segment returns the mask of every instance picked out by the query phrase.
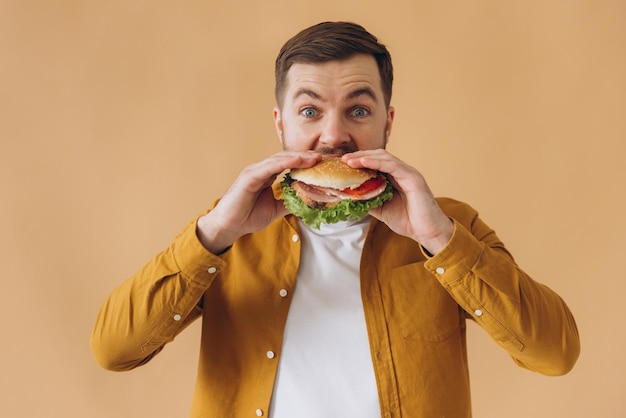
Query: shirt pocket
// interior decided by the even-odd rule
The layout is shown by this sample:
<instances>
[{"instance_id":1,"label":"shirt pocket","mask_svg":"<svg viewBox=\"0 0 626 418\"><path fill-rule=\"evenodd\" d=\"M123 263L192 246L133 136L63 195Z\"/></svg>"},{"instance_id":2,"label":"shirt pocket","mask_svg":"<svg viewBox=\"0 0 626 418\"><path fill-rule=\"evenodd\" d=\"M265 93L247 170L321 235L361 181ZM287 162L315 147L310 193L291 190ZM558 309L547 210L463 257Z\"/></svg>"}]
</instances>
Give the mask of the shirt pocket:
<instances>
[{"instance_id":1,"label":"shirt pocket","mask_svg":"<svg viewBox=\"0 0 626 418\"><path fill-rule=\"evenodd\" d=\"M412 264L394 268L391 273L391 279L388 285L388 293L389 303L386 309L390 316L390 326L398 326L403 338L433 342L443 342L459 330L462 319L459 306L446 290L441 285L424 267L423 262Z\"/></svg>"}]
</instances>

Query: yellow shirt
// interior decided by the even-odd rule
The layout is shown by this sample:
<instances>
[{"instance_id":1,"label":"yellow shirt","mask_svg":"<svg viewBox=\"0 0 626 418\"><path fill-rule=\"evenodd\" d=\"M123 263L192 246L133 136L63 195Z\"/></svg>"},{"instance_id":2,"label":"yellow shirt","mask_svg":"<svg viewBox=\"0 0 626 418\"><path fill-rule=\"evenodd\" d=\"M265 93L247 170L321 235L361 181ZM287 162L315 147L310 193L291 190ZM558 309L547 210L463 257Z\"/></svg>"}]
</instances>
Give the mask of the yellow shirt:
<instances>
[{"instance_id":1,"label":"yellow shirt","mask_svg":"<svg viewBox=\"0 0 626 418\"><path fill-rule=\"evenodd\" d=\"M566 374L577 360L580 348L576 324L567 306L555 292L533 280L521 270L495 234L468 205L449 199L438 199L442 209L455 223L455 232L449 244L437 255L429 257L418 243L394 233L384 224L373 219L361 256L361 289L382 418L471 417L469 378L466 348L466 319L475 320L520 366L548 375ZM246 417L267 416L281 349L282 335L298 270L300 251L299 234L295 218L288 216L276 221L262 231L242 237L226 252L219 256L207 252L195 236L196 221L190 223L166 250L159 254L136 274L113 291L100 310L90 343L95 357L105 369L128 370L146 363L191 322L202 316L201 353L191 412L192 417Z\"/></svg>"}]
</instances>

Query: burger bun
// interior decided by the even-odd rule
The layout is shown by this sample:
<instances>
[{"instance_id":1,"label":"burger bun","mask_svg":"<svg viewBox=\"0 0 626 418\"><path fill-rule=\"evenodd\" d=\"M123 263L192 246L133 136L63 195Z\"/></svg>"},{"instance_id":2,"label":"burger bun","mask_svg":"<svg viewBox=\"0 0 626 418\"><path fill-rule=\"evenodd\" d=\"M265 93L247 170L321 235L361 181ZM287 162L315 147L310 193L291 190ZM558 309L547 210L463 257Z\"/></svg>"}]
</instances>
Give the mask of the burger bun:
<instances>
[{"instance_id":1,"label":"burger bun","mask_svg":"<svg viewBox=\"0 0 626 418\"><path fill-rule=\"evenodd\" d=\"M379 175L376 171L368 169L359 169L353 168L344 163L340 157L326 157L313 167L302 169L292 169L290 173L291 178L310 185L341 190L348 188L356 188L369 179Z\"/></svg>"}]
</instances>

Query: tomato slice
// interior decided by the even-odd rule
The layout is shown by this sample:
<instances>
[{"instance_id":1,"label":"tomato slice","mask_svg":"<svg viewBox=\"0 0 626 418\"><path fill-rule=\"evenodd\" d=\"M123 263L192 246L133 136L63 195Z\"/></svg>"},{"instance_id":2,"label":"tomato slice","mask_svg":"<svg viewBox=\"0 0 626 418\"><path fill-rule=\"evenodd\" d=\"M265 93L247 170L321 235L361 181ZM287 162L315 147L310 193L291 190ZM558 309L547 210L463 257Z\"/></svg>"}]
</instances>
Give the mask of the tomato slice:
<instances>
[{"instance_id":1,"label":"tomato slice","mask_svg":"<svg viewBox=\"0 0 626 418\"><path fill-rule=\"evenodd\" d=\"M367 180L358 187L353 189L349 188L349 187L341 191L345 193L351 196L358 197L378 188L384 184L385 180L383 176L376 176L378 177L371 178Z\"/></svg>"}]
</instances>

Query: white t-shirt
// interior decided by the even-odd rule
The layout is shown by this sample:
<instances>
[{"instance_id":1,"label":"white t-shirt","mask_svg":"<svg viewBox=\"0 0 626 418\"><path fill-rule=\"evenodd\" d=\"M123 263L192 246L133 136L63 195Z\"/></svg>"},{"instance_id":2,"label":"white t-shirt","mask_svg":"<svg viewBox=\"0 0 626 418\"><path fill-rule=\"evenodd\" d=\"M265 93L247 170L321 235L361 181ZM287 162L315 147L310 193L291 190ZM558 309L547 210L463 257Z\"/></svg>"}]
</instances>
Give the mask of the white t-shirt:
<instances>
[{"instance_id":1,"label":"white t-shirt","mask_svg":"<svg viewBox=\"0 0 626 418\"><path fill-rule=\"evenodd\" d=\"M283 345L269 414L271 418L335 418L380 418L380 409L362 303L360 287L360 260L364 241L369 225L369 218L359 222L346 222L330 225L322 225L318 231L301 224L301 262L284 333Z\"/></svg>"}]
</instances>

